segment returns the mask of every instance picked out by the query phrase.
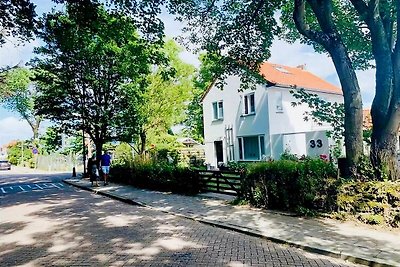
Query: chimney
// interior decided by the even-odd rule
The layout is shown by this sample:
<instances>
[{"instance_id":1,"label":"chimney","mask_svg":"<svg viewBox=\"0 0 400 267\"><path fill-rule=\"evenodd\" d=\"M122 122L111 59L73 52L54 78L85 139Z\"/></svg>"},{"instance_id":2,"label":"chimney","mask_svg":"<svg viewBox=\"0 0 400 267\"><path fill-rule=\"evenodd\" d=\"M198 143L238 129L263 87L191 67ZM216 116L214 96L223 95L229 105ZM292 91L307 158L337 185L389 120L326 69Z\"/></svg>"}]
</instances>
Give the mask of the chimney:
<instances>
[{"instance_id":1,"label":"chimney","mask_svg":"<svg viewBox=\"0 0 400 267\"><path fill-rule=\"evenodd\" d=\"M306 68L306 64L304 64L296 66L296 68L303 70L307 69Z\"/></svg>"}]
</instances>

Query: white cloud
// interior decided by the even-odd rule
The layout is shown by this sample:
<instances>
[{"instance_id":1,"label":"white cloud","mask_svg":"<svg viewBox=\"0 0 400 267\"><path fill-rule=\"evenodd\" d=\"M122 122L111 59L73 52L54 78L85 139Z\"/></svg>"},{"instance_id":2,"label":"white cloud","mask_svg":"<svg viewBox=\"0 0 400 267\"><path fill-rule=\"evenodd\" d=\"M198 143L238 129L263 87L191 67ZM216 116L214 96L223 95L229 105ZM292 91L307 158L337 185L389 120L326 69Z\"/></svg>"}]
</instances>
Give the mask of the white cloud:
<instances>
[{"instance_id":1,"label":"white cloud","mask_svg":"<svg viewBox=\"0 0 400 267\"><path fill-rule=\"evenodd\" d=\"M28 139L32 138L33 133L32 133L31 129L26 121L19 120L18 118L10 116L2 119L0 119L0 144L5 144L13 140L21 139L22 140Z\"/></svg>"},{"instance_id":2,"label":"white cloud","mask_svg":"<svg viewBox=\"0 0 400 267\"><path fill-rule=\"evenodd\" d=\"M19 62L25 63L29 61L32 57L33 53L33 48L38 45L38 41L36 40L30 42L23 45L18 45L18 43L15 38L10 38L4 45L0 47L0 67L8 66L12 66L21 63Z\"/></svg>"}]
</instances>

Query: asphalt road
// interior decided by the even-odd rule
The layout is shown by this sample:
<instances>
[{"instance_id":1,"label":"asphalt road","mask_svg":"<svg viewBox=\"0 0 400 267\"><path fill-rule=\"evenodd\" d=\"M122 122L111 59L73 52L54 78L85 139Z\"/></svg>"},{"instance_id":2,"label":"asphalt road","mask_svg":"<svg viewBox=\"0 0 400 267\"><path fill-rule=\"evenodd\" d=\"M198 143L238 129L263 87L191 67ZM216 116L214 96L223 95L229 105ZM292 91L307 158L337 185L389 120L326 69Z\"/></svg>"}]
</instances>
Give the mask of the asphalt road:
<instances>
[{"instance_id":1,"label":"asphalt road","mask_svg":"<svg viewBox=\"0 0 400 267\"><path fill-rule=\"evenodd\" d=\"M77 189L62 183L61 179L70 176L70 174L52 174L28 171L21 169L0 172L0 266L210 266L356 266L340 260L305 252L299 249L273 243L269 241L214 227L146 208L130 205Z\"/></svg>"}]
</instances>

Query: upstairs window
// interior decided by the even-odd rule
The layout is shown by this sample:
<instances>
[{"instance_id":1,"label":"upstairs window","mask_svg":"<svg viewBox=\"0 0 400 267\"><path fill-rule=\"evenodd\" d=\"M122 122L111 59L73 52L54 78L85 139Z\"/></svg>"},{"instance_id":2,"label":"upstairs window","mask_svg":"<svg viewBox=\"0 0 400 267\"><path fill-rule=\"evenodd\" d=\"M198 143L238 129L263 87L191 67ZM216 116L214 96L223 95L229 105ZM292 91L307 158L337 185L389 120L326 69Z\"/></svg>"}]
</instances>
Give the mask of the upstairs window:
<instances>
[{"instance_id":1,"label":"upstairs window","mask_svg":"<svg viewBox=\"0 0 400 267\"><path fill-rule=\"evenodd\" d=\"M222 120L224 115L223 112L223 101L217 101L219 102L214 102L212 103L213 107L213 119L216 120Z\"/></svg>"},{"instance_id":2,"label":"upstairs window","mask_svg":"<svg viewBox=\"0 0 400 267\"><path fill-rule=\"evenodd\" d=\"M254 93L249 94L245 95L244 96L244 115L255 114L255 97Z\"/></svg>"}]
</instances>

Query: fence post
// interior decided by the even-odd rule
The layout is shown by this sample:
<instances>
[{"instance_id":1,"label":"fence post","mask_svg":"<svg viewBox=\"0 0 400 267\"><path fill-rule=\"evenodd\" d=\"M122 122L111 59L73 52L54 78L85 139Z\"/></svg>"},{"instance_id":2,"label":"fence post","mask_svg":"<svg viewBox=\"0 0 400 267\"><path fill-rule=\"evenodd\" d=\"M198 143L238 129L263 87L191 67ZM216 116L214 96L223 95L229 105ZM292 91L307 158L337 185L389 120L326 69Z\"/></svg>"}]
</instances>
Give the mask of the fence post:
<instances>
[{"instance_id":1,"label":"fence post","mask_svg":"<svg viewBox=\"0 0 400 267\"><path fill-rule=\"evenodd\" d=\"M217 191L219 194L220 191L220 187L219 189L220 185L220 180L221 172L217 172L216 174L217 180Z\"/></svg>"}]
</instances>

